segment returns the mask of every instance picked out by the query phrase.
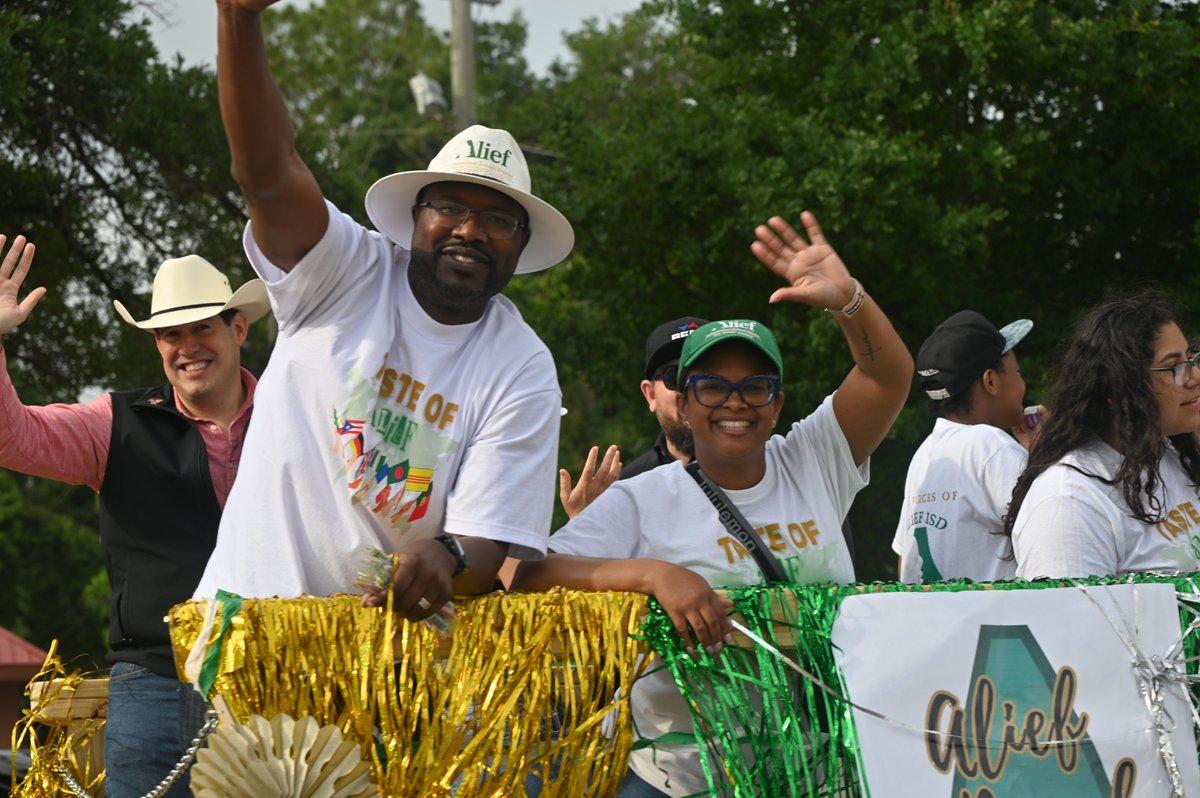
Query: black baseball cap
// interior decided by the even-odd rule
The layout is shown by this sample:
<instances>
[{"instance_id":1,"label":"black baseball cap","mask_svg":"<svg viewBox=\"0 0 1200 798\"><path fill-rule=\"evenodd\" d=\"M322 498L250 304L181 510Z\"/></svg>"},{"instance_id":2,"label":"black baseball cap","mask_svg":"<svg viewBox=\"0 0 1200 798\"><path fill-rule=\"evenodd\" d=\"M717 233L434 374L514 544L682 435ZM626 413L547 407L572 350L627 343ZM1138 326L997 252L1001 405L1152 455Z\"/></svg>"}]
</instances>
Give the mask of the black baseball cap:
<instances>
[{"instance_id":1,"label":"black baseball cap","mask_svg":"<svg viewBox=\"0 0 1200 798\"><path fill-rule=\"evenodd\" d=\"M684 340L693 332L709 322L703 319L689 316L673 320L660 325L651 332L646 341L644 375L646 379L652 379L654 371L660 366L668 361L678 359L682 352Z\"/></svg>"},{"instance_id":2,"label":"black baseball cap","mask_svg":"<svg viewBox=\"0 0 1200 798\"><path fill-rule=\"evenodd\" d=\"M953 315L940 324L924 342L917 355L916 368L919 385L929 398L935 400L947 399L965 390L1029 333L1034 323L1027 319L1020 319L998 329L982 315L972 310L963 310Z\"/></svg>"}]
</instances>

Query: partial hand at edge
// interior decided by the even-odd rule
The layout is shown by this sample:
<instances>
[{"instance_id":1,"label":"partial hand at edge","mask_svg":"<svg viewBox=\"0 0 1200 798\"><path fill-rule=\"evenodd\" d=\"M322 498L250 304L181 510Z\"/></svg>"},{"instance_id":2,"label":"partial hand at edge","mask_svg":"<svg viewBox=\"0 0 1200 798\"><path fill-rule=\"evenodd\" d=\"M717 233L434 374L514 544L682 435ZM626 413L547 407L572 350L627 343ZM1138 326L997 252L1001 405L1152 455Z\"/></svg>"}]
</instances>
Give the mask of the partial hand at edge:
<instances>
[{"instance_id":1,"label":"partial hand at edge","mask_svg":"<svg viewBox=\"0 0 1200 798\"><path fill-rule=\"evenodd\" d=\"M24 322L47 292L46 287L38 287L29 292L23 300L18 300L19 292L28 273L35 253L35 245L27 242L24 236L17 235L0 265L0 335L6 334ZM6 240L5 235L0 235L0 251L3 251Z\"/></svg>"},{"instance_id":2,"label":"partial hand at edge","mask_svg":"<svg viewBox=\"0 0 1200 798\"><path fill-rule=\"evenodd\" d=\"M1040 412L1036 424L1031 427L1028 415L1023 416L1021 424L1012 428L1011 432L1017 441L1027 452L1031 451L1039 437L1045 421L1050 412L1043 406L1038 405Z\"/></svg>"}]
</instances>

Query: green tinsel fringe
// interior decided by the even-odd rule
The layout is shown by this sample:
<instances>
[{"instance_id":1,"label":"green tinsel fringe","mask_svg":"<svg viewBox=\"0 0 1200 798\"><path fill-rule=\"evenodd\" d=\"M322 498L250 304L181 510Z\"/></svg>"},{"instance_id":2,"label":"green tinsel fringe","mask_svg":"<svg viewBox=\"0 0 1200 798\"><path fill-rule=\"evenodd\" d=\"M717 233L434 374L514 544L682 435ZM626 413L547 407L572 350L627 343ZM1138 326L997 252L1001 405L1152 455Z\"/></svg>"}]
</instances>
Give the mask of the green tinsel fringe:
<instances>
[{"instance_id":1,"label":"green tinsel fringe","mask_svg":"<svg viewBox=\"0 0 1200 798\"><path fill-rule=\"evenodd\" d=\"M688 654L661 605L653 600L642 632L670 671L692 709L694 733L712 795L752 798L764 795L801 798L869 796L859 777L858 742L851 706L795 672L762 646L727 646L715 657L698 650L698 655ZM831 648L831 632L843 600L850 596L879 592L956 592L974 590L1023 590L1139 583L1175 585L1180 601L1180 618L1189 672L1195 672L1200 649L1200 631L1188 629L1196 615L1184 603L1195 603L1200 613L1200 573L1171 576L1133 574L1125 576L1068 580L1008 581L980 584L965 579L917 586L898 583L752 586L727 589L747 627L780 650L840 697L846 693Z\"/></svg>"}]
</instances>

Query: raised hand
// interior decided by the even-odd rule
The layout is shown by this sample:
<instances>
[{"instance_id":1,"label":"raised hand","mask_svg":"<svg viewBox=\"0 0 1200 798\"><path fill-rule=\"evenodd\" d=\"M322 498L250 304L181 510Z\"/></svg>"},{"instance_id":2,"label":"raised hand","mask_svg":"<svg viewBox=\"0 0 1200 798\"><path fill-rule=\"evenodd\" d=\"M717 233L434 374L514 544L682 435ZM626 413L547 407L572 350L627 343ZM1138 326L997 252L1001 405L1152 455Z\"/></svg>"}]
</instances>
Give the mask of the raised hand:
<instances>
[{"instance_id":1,"label":"raised hand","mask_svg":"<svg viewBox=\"0 0 1200 798\"><path fill-rule=\"evenodd\" d=\"M27 242L24 236L17 236L0 264L0 335L7 333L24 322L41 299L46 293L46 288L38 287L29 292L24 300L19 300L19 292L30 267L35 251L35 245ZM6 240L6 236L0 235L0 251L3 251Z\"/></svg>"},{"instance_id":2,"label":"raised hand","mask_svg":"<svg viewBox=\"0 0 1200 798\"><path fill-rule=\"evenodd\" d=\"M834 249L827 243L815 216L806 210L800 217L808 233L808 242L783 217L773 216L767 223L756 228L757 240L750 247L759 260L788 283L788 287L776 290L769 299L771 303L787 300L832 310L841 310L854 297L855 281Z\"/></svg>"},{"instance_id":3,"label":"raised hand","mask_svg":"<svg viewBox=\"0 0 1200 798\"><path fill-rule=\"evenodd\" d=\"M568 518L572 518L588 505L619 477L622 465L618 447L613 443L607 450L598 468L596 462L599 450L598 446L593 446L590 450L577 484L573 488L571 473L565 469L560 469L560 500Z\"/></svg>"}]
</instances>

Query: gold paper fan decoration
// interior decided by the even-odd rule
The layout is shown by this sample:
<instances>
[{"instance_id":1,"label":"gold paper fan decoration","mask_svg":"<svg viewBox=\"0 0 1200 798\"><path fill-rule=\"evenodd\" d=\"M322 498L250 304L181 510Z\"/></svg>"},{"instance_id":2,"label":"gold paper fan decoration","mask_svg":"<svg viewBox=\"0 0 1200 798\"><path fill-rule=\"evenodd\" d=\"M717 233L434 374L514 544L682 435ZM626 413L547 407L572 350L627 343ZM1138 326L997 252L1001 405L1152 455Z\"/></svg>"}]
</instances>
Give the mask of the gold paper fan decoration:
<instances>
[{"instance_id":1,"label":"gold paper fan decoration","mask_svg":"<svg viewBox=\"0 0 1200 798\"><path fill-rule=\"evenodd\" d=\"M297 721L284 712L269 720L255 714L244 724L223 725L208 740L208 747L199 751L191 777L191 787L196 798L368 798L379 794L371 779L369 763L363 760L358 745L343 738L342 731L333 725L319 726L314 718L306 716Z\"/></svg>"}]
</instances>

